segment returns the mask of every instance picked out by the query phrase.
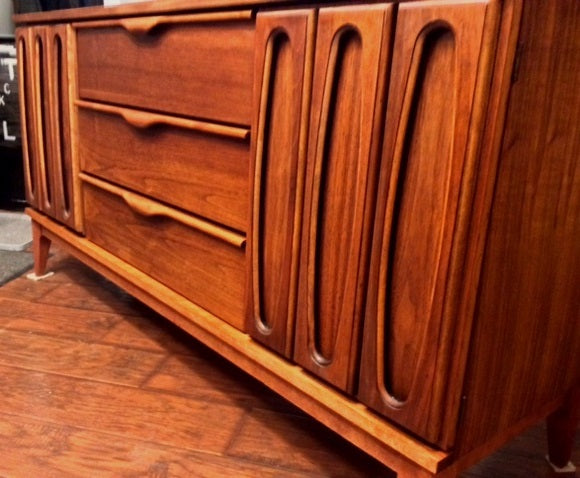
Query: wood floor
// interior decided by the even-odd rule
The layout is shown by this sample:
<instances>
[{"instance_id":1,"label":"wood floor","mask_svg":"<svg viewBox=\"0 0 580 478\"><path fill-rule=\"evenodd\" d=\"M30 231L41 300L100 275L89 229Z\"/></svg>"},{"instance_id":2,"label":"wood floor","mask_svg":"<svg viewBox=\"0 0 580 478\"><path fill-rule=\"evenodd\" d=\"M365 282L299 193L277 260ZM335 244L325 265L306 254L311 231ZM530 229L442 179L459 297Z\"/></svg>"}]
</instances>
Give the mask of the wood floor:
<instances>
[{"instance_id":1,"label":"wood floor","mask_svg":"<svg viewBox=\"0 0 580 478\"><path fill-rule=\"evenodd\" d=\"M0 288L0 477L168 477L265 477L324 476L365 477L391 476L385 468L308 417L135 300L67 255L56 251L49 264L55 275L38 283L20 277ZM464 478L512 477L521 478L555 476L544 462L545 444L543 425L539 425L463 474ZM574 458L580 463L578 446Z\"/></svg>"}]
</instances>

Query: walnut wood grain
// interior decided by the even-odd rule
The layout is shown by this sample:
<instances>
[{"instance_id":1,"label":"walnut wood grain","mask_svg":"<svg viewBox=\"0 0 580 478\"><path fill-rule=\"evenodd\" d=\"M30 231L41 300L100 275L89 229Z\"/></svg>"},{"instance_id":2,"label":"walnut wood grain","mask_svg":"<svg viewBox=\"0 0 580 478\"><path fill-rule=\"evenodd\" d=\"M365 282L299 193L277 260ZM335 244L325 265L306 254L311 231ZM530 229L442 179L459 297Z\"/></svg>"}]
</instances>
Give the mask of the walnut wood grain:
<instances>
[{"instance_id":1,"label":"walnut wood grain","mask_svg":"<svg viewBox=\"0 0 580 478\"><path fill-rule=\"evenodd\" d=\"M174 124L173 118L136 111L141 124L157 123L157 126L140 129L120 116L134 117L134 111L116 108L112 111L85 108L84 103L77 116L79 137L78 142L81 169L86 172L219 223L244 233L248 228L249 164L249 141L189 129L184 126L192 126L188 120L179 121L179 125ZM248 130L241 130L245 136Z\"/></svg>"},{"instance_id":2,"label":"walnut wood grain","mask_svg":"<svg viewBox=\"0 0 580 478\"><path fill-rule=\"evenodd\" d=\"M54 167L52 151L53 140L52 135L51 108L49 74L52 66L49 62L49 48L47 44L47 27L42 26L32 28L31 37L33 48L33 67L30 73L32 77L33 104L34 110L36 141L37 146L36 153L36 160L38 164L39 190L39 204L42 211L56 218L56 209L53 183L51 179L54 175L53 171Z\"/></svg>"},{"instance_id":3,"label":"walnut wood grain","mask_svg":"<svg viewBox=\"0 0 580 478\"><path fill-rule=\"evenodd\" d=\"M88 21L106 18L115 18L178 13L186 13L194 10L205 12L227 8L231 10L241 8L246 9L258 7L288 4L288 0L196 0L195 5L189 0L165 0L161 2L139 2L138 5L128 4L106 7L88 7L80 9L71 9L56 11L48 11L13 15L16 24L29 24L59 21L74 21L79 20ZM319 3L330 3L330 0L326 0Z\"/></svg>"},{"instance_id":4,"label":"walnut wood grain","mask_svg":"<svg viewBox=\"0 0 580 478\"><path fill-rule=\"evenodd\" d=\"M381 67L381 49L388 46L392 11L390 6L377 6L328 8L320 10L317 27L317 45L315 58L305 200L304 227L301 251L301 265L295 338L294 361L344 390L353 390L359 347L359 332L363 310L366 273L365 243L369 240L371 223L365 212L374 202L366 196L373 185L368 182L376 156L372 157L373 143L379 139L372 135L377 112L379 75L384 74L385 62Z\"/></svg>"},{"instance_id":5,"label":"walnut wood grain","mask_svg":"<svg viewBox=\"0 0 580 478\"><path fill-rule=\"evenodd\" d=\"M487 102L479 102L474 110L473 121L477 128L471 136L467 154L469 158L476 157L476 171L471 182L463 189L462 196L473 199L460 201L471 209L460 211L460 217L467 214L469 221L458 221L463 227L457 231L462 247L456 249L455 257L462 258L462 267L454 267L455 273L450 279L450 290L455 291L448 303L447 310L456 310L456 320L448 323L447 334L452 330L453 340L449 341L448 351L450 363L461 364L451 368L447 383L439 382L436 387L439 405L443 410L442 419L444 423L456 423L461 412L464 394L446 392L450 389L463 390L467 358L469 350L478 283L484 247L485 235L480 232L487 230L492 191L496 175L499 150L502 140L503 129L509 94L522 7L520 0L510 0L500 4L496 2L489 5L492 10L500 10L498 31L485 27L480 63L490 65L489 69L484 68L476 85L476 95L480 96L479 90L489 91ZM448 425L442 429L441 442L445 448L456 443L457 428ZM485 19L495 23L498 16L491 12ZM467 464L475 463L468 458ZM531 416L528 425L534 422Z\"/></svg>"},{"instance_id":6,"label":"walnut wood grain","mask_svg":"<svg viewBox=\"0 0 580 478\"><path fill-rule=\"evenodd\" d=\"M242 249L210 236L172 217L143 214L138 208L137 213L129 207L122 197L98 186L85 182L83 188L85 203L85 230L87 238L165 284L239 329L243 328L245 305L245 253ZM153 203L147 199L147 204Z\"/></svg>"},{"instance_id":7,"label":"walnut wood grain","mask_svg":"<svg viewBox=\"0 0 580 478\"><path fill-rule=\"evenodd\" d=\"M301 225L311 80L313 55L315 16L313 10L300 10L291 12L260 13L257 18L256 33L257 52L255 77L262 79L256 83L254 96L257 114L254 119L251 176L253 180L251 191L252 202L251 233L249 240L249 281L250 291L247 330L256 339L288 357L292 354Z\"/></svg>"},{"instance_id":8,"label":"walnut wood grain","mask_svg":"<svg viewBox=\"0 0 580 478\"><path fill-rule=\"evenodd\" d=\"M564 399L580 378L580 360L574 346L580 339L577 290L580 257L574 239L579 235L578 120L579 7L571 1L526 4L519 38L521 0L441 0L325 7L323 1L299 11L298 4L265 2L172 1L133 6L21 17L39 25L19 30L27 195L33 202L35 270L43 272L52 239L218 352L405 477L453 476L547 414L551 457L559 464L566 462L577 415ZM204 446L212 453L231 453L239 459L261 460L259 451L271 440L270 458L287 468L285 449L265 434L244 434L246 419L229 409L244 393L204 394L203 387L189 395L178 390L189 369L169 360L149 378L150 393L135 396L153 410L155 393L181 399L215 400L229 428L214 441L207 430L190 431L177 424L177 436L144 424L166 446ZM32 385L56 373L83 374L108 354L42 363L15 323L0 314L5 363L14 359L52 373L33 376ZM21 278L0 295L111 312L106 293L92 287L99 299L86 299L86 284L32 284ZM65 406L36 402L24 411L65 420L64 427L87 427L96 417L58 397ZM31 378L2 367L7 413L22 413L20 384ZM96 374L101 380L129 379L133 388L155 361L146 361L136 375L127 378L116 364ZM136 414L130 414L129 423L106 422L113 434L136 440ZM40 338L38 345L44 352L73 347L71 339ZM77 216L71 227L87 231L88 240L56 222L70 209ZM94 349L102 352L122 343L124 330L120 329ZM90 397L62 378L54 388L85 400ZM128 345L114 356L122 360L145 351ZM114 389L91 388L102 407L102 399ZM78 172L81 156L86 167L95 168L94 176ZM119 313L135 313L124 295ZM180 402L170 418L177 421L187 406ZM244 232L251 237L248 257L243 250ZM251 327L263 346L243 332ZM234 141L239 146L229 158L225 152ZM267 338L265 323L280 332ZM74 426L64 409L81 418ZM85 77L76 82L78 64Z\"/></svg>"},{"instance_id":9,"label":"walnut wood grain","mask_svg":"<svg viewBox=\"0 0 580 478\"><path fill-rule=\"evenodd\" d=\"M243 249L245 242L245 237L242 235L198 218L184 213L142 196L123 189L94 177L81 173L80 178L82 181L93 185L108 192L120 197L132 211L140 215L151 218L156 217L162 217L171 219L184 225L195 229L208 235L221 240L233 246Z\"/></svg>"},{"instance_id":10,"label":"walnut wood grain","mask_svg":"<svg viewBox=\"0 0 580 478\"><path fill-rule=\"evenodd\" d=\"M169 126L222 136L245 140L249 138L250 132L248 128L243 128L193 120L174 116L163 115L99 103L77 100L74 105L82 108L100 112L114 114L121 117L132 126L139 129L148 129L157 126Z\"/></svg>"},{"instance_id":11,"label":"walnut wood grain","mask_svg":"<svg viewBox=\"0 0 580 478\"><path fill-rule=\"evenodd\" d=\"M579 291L580 252L577 239L580 234L580 136L578 132L580 101L576 86L580 81L580 35L580 6L575 0L534 4L524 3L516 68L512 75L512 82L493 198L488 238L486 243L465 387L466 397L460 436L460 450L471 450L483 445L505 430L515 427L529 416L544 416L554 409L545 410L544 404L560 401L580 380L580 359L577 345L580 341Z\"/></svg>"},{"instance_id":12,"label":"walnut wood grain","mask_svg":"<svg viewBox=\"0 0 580 478\"><path fill-rule=\"evenodd\" d=\"M46 36L47 73L48 79L50 102L49 110L51 126L51 147L52 176L50 179L54 195L55 207L54 213L57 220L71 227L78 229L79 224L75 216L77 200L75 188L78 184L75 178L76 169L73 165L71 143L69 79L74 75L68 73L75 67L70 61L69 50L69 35L73 34L69 25L56 25L47 29Z\"/></svg>"},{"instance_id":13,"label":"walnut wood grain","mask_svg":"<svg viewBox=\"0 0 580 478\"><path fill-rule=\"evenodd\" d=\"M75 170L71 144L69 90L69 73L70 67L69 46L69 25L55 25L20 29L18 39L19 49L24 61L20 71L23 95L22 99L23 153L27 200L57 220L80 231L80 221L75 214L77 201Z\"/></svg>"},{"instance_id":14,"label":"walnut wood grain","mask_svg":"<svg viewBox=\"0 0 580 478\"><path fill-rule=\"evenodd\" d=\"M220 21L221 15L209 23L204 15L200 16L206 20L196 22L196 15L185 15L182 20L172 17L171 22L149 32L136 35L129 33L115 20L94 27L76 24L78 59L78 91L80 99L95 100L191 117L240 125L249 125L251 120L251 107L254 25L248 14L241 19L233 18Z\"/></svg>"},{"instance_id":15,"label":"walnut wood grain","mask_svg":"<svg viewBox=\"0 0 580 478\"><path fill-rule=\"evenodd\" d=\"M16 29L15 36L18 58L19 103L20 111L23 164L25 195L27 203L32 206L39 207L38 163L36 159L37 155L36 150L37 146L36 142L34 98L34 91L32 85L33 57L33 43L31 35L32 28L21 27Z\"/></svg>"},{"instance_id":16,"label":"walnut wood grain","mask_svg":"<svg viewBox=\"0 0 580 478\"><path fill-rule=\"evenodd\" d=\"M459 234L468 218L461 210L470 210L470 197L464 191L466 184L472 183L474 154L469 155L471 136L478 133L472 122L479 103L486 100L482 90L475 96L477 78L490 61L481 53L486 26L494 32L495 23L485 24L489 2L470 2L466 4L406 4L400 6L397 17L385 129L385 142L382 160L368 302L366 311L359 398L365 403L431 442L441 445L441 429L454 426L442 419L443 409L439 405L439 394L447 395L449 390L438 386L447 382L450 366L447 351L451 349L452 334L445 332L454 329L455 311L446 304L454 292L447 290L449 280L461 266L454 258L463 240Z\"/></svg>"},{"instance_id":17,"label":"walnut wood grain","mask_svg":"<svg viewBox=\"0 0 580 478\"><path fill-rule=\"evenodd\" d=\"M115 20L93 21L87 21L73 25L78 28L89 28L118 26L122 28L132 35L138 36L150 34L153 29L179 24L188 23L211 23L236 20L248 20L252 19L253 15L251 10L240 10L236 11L215 12L203 13L197 13L186 15L157 16L137 17L128 17Z\"/></svg>"}]
</instances>

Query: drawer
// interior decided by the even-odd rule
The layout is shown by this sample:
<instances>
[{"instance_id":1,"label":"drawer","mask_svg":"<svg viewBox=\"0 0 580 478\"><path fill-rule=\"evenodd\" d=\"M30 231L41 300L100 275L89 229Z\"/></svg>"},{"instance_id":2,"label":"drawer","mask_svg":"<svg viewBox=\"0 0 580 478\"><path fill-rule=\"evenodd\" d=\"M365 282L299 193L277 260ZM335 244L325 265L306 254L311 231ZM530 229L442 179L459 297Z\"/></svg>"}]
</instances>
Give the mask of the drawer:
<instances>
[{"instance_id":1,"label":"drawer","mask_svg":"<svg viewBox=\"0 0 580 478\"><path fill-rule=\"evenodd\" d=\"M81 174L85 214L86 238L152 277L218 317L239 329L243 328L245 306L245 267L244 236L220 228L85 174Z\"/></svg>"},{"instance_id":2,"label":"drawer","mask_svg":"<svg viewBox=\"0 0 580 478\"><path fill-rule=\"evenodd\" d=\"M250 11L176 16L145 17L82 23L75 24L77 35L78 89L80 98L100 101L234 124L249 125L251 120L254 24Z\"/></svg>"},{"instance_id":3,"label":"drawer","mask_svg":"<svg viewBox=\"0 0 580 478\"><path fill-rule=\"evenodd\" d=\"M212 124L155 114L145 113L136 110L78 101L79 156L82 170L133 190L241 231L246 231L247 225L249 185L249 130Z\"/></svg>"}]
</instances>

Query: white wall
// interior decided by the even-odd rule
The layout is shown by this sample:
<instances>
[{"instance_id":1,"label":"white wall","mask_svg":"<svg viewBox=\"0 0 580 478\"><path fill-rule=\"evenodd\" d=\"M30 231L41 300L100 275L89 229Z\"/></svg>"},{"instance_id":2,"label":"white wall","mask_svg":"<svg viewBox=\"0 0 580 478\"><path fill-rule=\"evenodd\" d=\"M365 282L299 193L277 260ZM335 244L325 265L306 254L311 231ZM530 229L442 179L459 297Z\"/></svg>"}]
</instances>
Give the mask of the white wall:
<instances>
[{"instance_id":1,"label":"white wall","mask_svg":"<svg viewBox=\"0 0 580 478\"><path fill-rule=\"evenodd\" d=\"M14 24L12 23L13 5L12 0L0 0L0 35L14 35Z\"/></svg>"}]
</instances>

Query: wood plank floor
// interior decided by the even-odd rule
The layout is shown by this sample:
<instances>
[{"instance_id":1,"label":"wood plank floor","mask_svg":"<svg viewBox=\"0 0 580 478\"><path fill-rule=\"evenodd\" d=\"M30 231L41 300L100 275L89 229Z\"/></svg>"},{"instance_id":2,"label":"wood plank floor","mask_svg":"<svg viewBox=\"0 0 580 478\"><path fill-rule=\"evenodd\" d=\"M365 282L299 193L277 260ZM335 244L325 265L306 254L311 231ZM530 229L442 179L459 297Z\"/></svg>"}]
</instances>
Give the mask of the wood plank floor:
<instances>
[{"instance_id":1,"label":"wood plank floor","mask_svg":"<svg viewBox=\"0 0 580 478\"><path fill-rule=\"evenodd\" d=\"M391 476L388 470L313 420L159 316L69 256L57 251L48 263L56 275L37 283L20 277L0 288L0 477L157 477L271 477L317 476L370 477ZM555 476L544 462L545 442L543 425L538 425L465 473L464 478L512 477L518 478ZM580 462L578 446L573 457Z\"/></svg>"}]
</instances>

